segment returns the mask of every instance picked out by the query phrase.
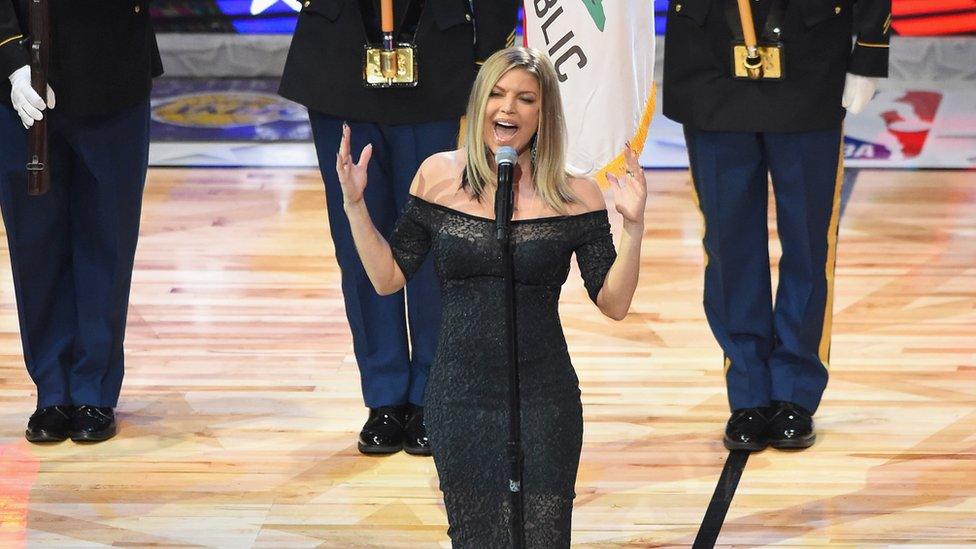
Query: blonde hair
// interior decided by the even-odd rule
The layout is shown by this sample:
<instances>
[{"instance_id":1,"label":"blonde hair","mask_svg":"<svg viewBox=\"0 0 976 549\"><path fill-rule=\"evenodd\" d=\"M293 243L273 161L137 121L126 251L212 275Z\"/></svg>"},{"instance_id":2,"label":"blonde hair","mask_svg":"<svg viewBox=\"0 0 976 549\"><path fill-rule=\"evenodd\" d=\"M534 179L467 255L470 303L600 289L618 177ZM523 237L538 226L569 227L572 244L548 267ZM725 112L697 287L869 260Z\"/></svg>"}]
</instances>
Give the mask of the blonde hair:
<instances>
[{"instance_id":1,"label":"blonde hair","mask_svg":"<svg viewBox=\"0 0 976 549\"><path fill-rule=\"evenodd\" d=\"M566 169L566 128L557 76L551 61L540 51L532 48L512 47L497 52L487 59L477 75L467 107L465 137L467 161L461 188L469 189L473 196L480 201L486 189L494 183L495 175L492 154L484 140L485 111L491 91L504 74L515 69L522 69L532 74L539 83L541 104L538 130L533 138L537 153L533 162L531 176L540 197L552 209L562 214L567 212L566 205L578 201L569 184L570 175Z\"/></svg>"}]
</instances>

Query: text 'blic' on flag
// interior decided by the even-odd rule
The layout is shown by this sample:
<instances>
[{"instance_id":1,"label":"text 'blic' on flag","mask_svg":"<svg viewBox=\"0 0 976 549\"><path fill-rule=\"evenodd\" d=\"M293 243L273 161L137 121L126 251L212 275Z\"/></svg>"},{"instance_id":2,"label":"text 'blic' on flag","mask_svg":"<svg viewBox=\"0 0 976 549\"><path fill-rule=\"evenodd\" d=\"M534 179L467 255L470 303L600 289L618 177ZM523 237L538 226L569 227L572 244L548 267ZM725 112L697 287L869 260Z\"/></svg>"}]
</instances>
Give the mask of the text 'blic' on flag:
<instances>
[{"instance_id":1,"label":"text 'blic' on flag","mask_svg":"<svg viewBox=\"0 0 976 549\"><path fill-rule=\"evenodd\" d=\"M650 0L525 0L525 35L527 45L547 53L555 66L559 77L568 133L568 169L595 178L603 188L607 185L606 172L621 174L624 170L623 150L628 141L639 155L643 148L654 109L655 89L653 82L655 50L654 3Z\"/></svg>"}]
</instances>

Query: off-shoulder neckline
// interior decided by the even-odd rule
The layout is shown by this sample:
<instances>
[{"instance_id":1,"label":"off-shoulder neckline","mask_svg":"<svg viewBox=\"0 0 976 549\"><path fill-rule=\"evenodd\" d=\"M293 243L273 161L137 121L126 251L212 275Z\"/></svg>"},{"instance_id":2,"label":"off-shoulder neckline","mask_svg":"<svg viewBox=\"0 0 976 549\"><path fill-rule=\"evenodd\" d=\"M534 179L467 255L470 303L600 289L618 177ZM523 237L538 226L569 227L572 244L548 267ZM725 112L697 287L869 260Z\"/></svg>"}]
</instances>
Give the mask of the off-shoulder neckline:
<instances>
[{"instance_id":1,"label":"off-shoulder neckline","mask_svg":"<svg viewBox=\"0 0 976 549\"><path fill-rule=\"evenodd\" d=\"M567 220L580 217L590 216L596 214L608 214L608 210L604 208L576 214L549 216L533 218L517 219L513 219L511 223L531 223L551 221ZM438 209L464 217L476 220L493 223L497 222L494 218L490 218L462 211L430 201L424 199L414 194L409 194L409 197Z\"/></svg>"}]
</instances>

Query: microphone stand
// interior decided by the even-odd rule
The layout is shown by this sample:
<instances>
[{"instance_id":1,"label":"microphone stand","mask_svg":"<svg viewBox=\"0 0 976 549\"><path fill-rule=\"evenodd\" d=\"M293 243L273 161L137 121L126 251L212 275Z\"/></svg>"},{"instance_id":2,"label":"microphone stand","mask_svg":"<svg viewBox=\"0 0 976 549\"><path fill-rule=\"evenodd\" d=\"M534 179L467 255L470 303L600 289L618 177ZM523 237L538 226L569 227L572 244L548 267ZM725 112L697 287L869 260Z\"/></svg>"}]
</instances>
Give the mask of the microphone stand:
<instances>
[{"instance_id":1,"label":"microphone stand","mask_svg":"<svg viewBox=\"0 0 976 549\"><path fill-rule=\"evenodd\" d=\"M520 385L518 365L514 271L510 233L513 210L513 192L512 177L503 177L500 169L495 197L496 237L501 248L503 276L503 304L509 387L509 437L507 443L507 455L510 467L509 487L511 508L510 527L512 545L514 549L524 548L523 496L522 487L522 455L520 437L521 412L520 405ZM514 172L514 166L512 166L510 174Z\"/></svg>"}]
</instances>

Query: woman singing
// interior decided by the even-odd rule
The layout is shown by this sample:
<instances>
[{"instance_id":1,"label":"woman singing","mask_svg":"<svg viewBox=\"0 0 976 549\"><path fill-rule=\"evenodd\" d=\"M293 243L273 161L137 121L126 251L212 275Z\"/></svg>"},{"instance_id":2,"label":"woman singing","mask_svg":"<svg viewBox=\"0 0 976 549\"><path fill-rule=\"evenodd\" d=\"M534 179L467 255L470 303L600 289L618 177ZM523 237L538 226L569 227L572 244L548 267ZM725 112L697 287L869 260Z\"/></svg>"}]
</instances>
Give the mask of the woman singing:
<instances>
[{"instance_id":1,"label":"woman singing","mask_svg":"<svg viewBox=\"0 0 976 549\"><path fill-rule=\"evenodd\" d=\"M443 314L439 342L426 393L426 424L450 525L448 532L455 547L503 547L509 544L509 468L506 458L508 420L506 355L501 248L494 235L495 151L506 145L519 151L514 187L514 213L511 232L516 289L518 360L521 382L521 437L524 456L523 483L525 543L527 547L569 547L572 506L582 438L582 413L579 388L559 320L558 299L575 253L588 294L604 315L619 320L627 315L637 283L647 185L633 149L627 148L627 177L610 177L618 212L623 216L623 236L615 251L603 194L593 181L569 175L565 167L565 126L556 74L549 60L538 50L511 47L490 57L479 71L467 109L466 148L431 156L421 166L411 187L411 196L388 244L372 223L362 198L372 146L366 146L355 164L349 150L350 131L346 127L337 157L337 169L356 246L375 289L382 295L398 291L431 253L442 290Z\"/></svg>"}]
</instances>

